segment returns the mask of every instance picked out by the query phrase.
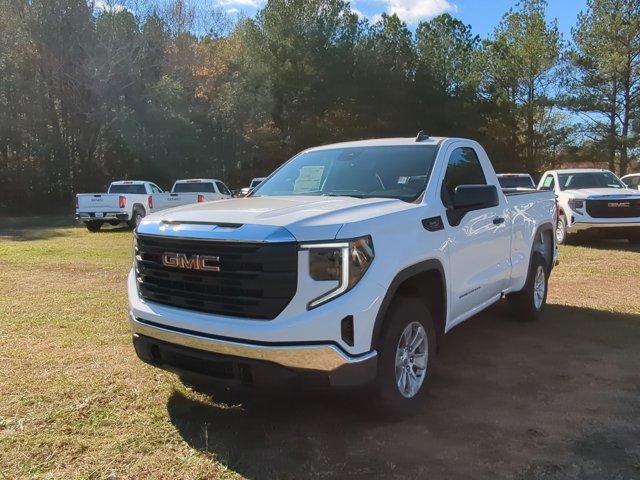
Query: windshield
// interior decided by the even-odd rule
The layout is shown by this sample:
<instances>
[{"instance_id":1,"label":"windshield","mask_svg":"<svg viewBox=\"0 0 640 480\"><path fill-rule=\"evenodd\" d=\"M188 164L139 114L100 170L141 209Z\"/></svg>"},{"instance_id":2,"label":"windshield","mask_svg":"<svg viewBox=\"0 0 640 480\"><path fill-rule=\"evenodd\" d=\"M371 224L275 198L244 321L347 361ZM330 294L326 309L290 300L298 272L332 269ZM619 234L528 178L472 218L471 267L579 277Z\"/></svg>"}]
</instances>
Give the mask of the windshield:
<instances>
[{"instance_id":1,"label":"windshield","mask_svg":"<svg viewBox=\"0 0 640 480\"><path fill-rule=\"evenodd\" d=\"M173 188L172 193L195 193L200 192L215 193L214 185L210 182L191 182L189 183L176 183Z\"/></svg>"},{"instance_id":2,"label":"windshield","mask_svg":"<svg viewBox=\"0 0 640 480\"><path fill-rule=\"evenodd\" d=\"M144 184L116 184L110 186L108 193L115 194L146 194L146 190Z\"/></svg>"},{"instance_id":3,"label":"windshield","mask_svg":"<svg viewBox=\"0 0 640 480\"><path fill-rule=\"evenodd\" d=\"M621 181L612 173L608 171L603 171L601 172L590 172L568 173L562 173L558 174L559 184L561 190L574 189L605 188L625 188Z\"/></svg>"},{"instance_id":4,"label":"windshield","mask_svg":"<svg viewBox=\"0 0 640 480\"><path fill-rule=\"evenodd\" d=\"M535 188L533 181L531 177L525 176L499 176L498 178L500 186L503 188Z\"/></svg>"},{"instance_id":5,"label":"windshield","mask_svg":"<svg viewBox=\"0 0 640 480\"><path fill-rule=\"evenodd\" d=\"M381 197L386 198L394 198L409 202L414 201L424 190L435 159L437 145L411 145L403 146L349 147L305 152L293 158L259 186L252 196L324 195L329 196L351 196L361 198Z\"/></svg>"}]
</instances>

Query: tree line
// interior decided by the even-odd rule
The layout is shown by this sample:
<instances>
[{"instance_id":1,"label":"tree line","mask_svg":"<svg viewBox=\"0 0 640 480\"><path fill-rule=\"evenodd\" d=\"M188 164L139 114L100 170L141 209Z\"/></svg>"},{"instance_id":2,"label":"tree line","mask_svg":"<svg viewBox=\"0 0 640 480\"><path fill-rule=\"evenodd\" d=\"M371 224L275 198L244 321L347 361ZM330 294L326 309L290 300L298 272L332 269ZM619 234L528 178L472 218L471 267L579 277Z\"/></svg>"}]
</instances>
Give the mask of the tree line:
<instances>
[{"instance_id":1,"label":"tree line","mask_svg":"<svg viewBox=\"0 0 640 480\"><path fill-rule=\"evenodd\" d=\"M266 175L294 153L309 146L352 139L414 135L420 128L433 135L471 137L485 145L497 170L533 173L575 162L600 163L621 174L637 166L640 123L640 0L589 0L568 39L562 36L554 19L547 18L545 0L522 0L506 13L487 39L474 35L472 28L446 13L421 23L413 31L395 15L383 15L375 21L362 18L344 0L271 0L251 18L230 19L219 10L201 8L184 0L131 5L73 0L0 0L0 208L4 211L41 211L70 207L74 192L101 191L111 179L149 179L167 188L176 177L216 177L236 188L246 185L251 177Z\"/></svg>"}]
</instances>

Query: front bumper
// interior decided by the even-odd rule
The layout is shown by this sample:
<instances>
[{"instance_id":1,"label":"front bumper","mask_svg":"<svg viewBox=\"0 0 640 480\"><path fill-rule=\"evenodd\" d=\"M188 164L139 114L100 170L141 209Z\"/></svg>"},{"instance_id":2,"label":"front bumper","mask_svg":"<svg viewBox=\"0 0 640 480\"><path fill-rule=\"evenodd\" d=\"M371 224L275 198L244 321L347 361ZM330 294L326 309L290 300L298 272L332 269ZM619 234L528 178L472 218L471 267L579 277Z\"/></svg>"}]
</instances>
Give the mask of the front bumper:
<instances>
[{"instance_id":1,"label":"front bumper","mask_svg":"<svg viewBox=\"0 0 640 480\"><path fill-rule=\"evenodd\" d=\"M631 221L626 222L616 221L574 221L568 228L568 232L582 232L587 231L600 230L611 233L619 232L625 234L640 233L640 221L634 219Z\"/></svg>"},{"instance_id":2,"label":"front bumper","mask_svg":"<svg viewBox=\"0 0 640 480\"><path fill-rule=\"evenodd\" d=\"M250 342L171 327L144 320L131 315L131 324L136 352L142 360L155 366L174 371L190 371L228 378L224 375L216 375L214 372L245 371L236 367L239 365L249 369L252 365L267 366L276 366L303 377L324 378L329 386L349 386L369 383L375 378L377 366L377 352L373 351L355 356L349 355L334 344L275 344ZM235 365L235 368L213 368L216 364ZM185 358L194 360L185 362Z\"/></svg>"}]
</instances>

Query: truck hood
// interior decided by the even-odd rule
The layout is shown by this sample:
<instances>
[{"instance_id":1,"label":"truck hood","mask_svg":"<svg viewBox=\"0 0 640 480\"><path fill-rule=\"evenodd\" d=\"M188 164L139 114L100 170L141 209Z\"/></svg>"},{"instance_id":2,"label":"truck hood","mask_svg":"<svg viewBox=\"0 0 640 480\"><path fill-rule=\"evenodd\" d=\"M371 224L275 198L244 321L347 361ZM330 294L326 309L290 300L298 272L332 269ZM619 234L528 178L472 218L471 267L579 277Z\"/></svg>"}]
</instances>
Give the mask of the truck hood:
<instances>
[{"instance_id":1,"label":"truck hood","mask_svg":"<svg viewBox=\"0 0 640 480\"><path fill-rule=\"evenodd\" d=\"M382 199L378 198L362 199L346 197L288 196L278 197L248 197L209 202L179 207L162 211L145 218L147 222L168 222L172 223L205 224L258 225L285 228L299 241L334 239L342 226L346 223L355 222L417 207L417 205L394 199Z\"/></svg>"},{"instance_id":2,"label":"truck hood","mask_svg":"<svg viewBox=\"0 0 640 480\"><path fill-rule=\"evenodd\" d=\"M640 194L637 190L633 190L628 188L594 188L592 189L587 189L565 190L561 193L572 198L582 199L613 198L627 198L631 197L636 198L640 198Z\"/></svg>"}]
</instances>

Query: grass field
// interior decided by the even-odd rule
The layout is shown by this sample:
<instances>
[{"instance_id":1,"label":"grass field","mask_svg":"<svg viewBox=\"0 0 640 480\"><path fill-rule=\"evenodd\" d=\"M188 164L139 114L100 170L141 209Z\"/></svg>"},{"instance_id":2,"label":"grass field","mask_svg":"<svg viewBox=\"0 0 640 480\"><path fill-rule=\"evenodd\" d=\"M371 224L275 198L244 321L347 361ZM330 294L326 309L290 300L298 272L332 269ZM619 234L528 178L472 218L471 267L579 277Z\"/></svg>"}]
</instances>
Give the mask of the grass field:
<instances>
[{"instance_id":1,"label":"grass field","mask_svg":"<svg viewBox=\"0 0 640 480\"><path fill-rule=\"evenodd\" d=\"M360 419L358 413L334 404L330 393L303 410L271 409L268 400L262 406L217 405L212 398L184 387L174 375L146 366L134 356L126 315L125 278L131 263L131 232L118 229L92 234L62 218L32 219L0 219L0 478L232 478L243 476L258 478L342 475L367 478L378 473L392 478L429 472L429 465L445 473L466 473L443 462L447 454L454 459L464 445L479 456L492 445L458 443L424 466L383 447L375 437L386 428L374 419ZM627 357L640 348L640 251L622 241L585 246L570 246L561 248L561 264L553 273L549 298L550 312L541 323L557 327L564 311L572 325L609 335L610 329L620 329L622 337L603 339L613 343L597 354L591 336L575 348L591 348L583 363L572 366L576 379L586 378L600 367L600 355L619 361L619 385L636 381L634 388L614 401L627 405L623 416L638 412L637 356ZM509 460L476 459L478 472L499 477L506 472L533 478L575 478L567 476L537 476L519 452ZM330 415L334 408L349 430L358 434L355 450L346 452L342 432L327 431L317 418ZM433 403L445 395L462 395L464 390L455 390L457 373L444 369L436 381ZM512 333L517 341L528 342L524 328L505 321L495 322L486 316L477 323ZM624 446L624 472L640 475L640 449ZM428 442L428 436L440 431L440 438L450 433L444 426L426 416L418 434ZM462 346L473 331L463 325L452 334L452 352L463 350ZM578 339L558 325L567 342L557 344L557 351L577 345ZM482 418L468 419L469 428L479 428ZM387 425L391 439L403 425ZM514 355L514 361L522 366L528 357ZM535 330L537 343L548 330ZM455 363L450 352L440 363ZM495 374L482 364L484 376ZM639 421L630 420L634 433ZM530 419L529 405L523 414ZM467 397L452 401L469 402ZM474 394L483 398L482 389ZM533 440L544 443L544 436Z\"/></svg>"}]
</instances>

